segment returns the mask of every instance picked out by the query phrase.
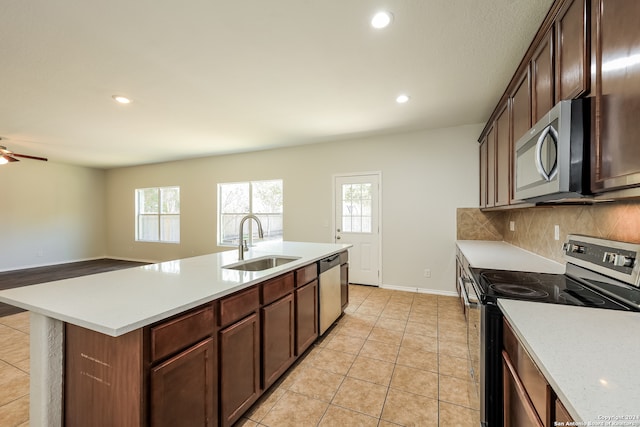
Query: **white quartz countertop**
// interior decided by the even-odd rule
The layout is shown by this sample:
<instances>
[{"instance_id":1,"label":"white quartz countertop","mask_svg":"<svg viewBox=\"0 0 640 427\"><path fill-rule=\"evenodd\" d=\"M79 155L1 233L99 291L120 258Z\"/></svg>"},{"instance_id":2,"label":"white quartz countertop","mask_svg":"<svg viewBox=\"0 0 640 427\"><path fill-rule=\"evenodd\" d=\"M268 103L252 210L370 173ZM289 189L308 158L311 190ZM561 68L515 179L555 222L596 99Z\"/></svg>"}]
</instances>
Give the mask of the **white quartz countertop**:
<instances>
[{"instance_id":1,"label":"white quartz countertop","mask_svg":"<svg viewBox=\"0 0 640 427\"><path fill-rule=\"evenodd\" d=\"M556 262L502 241L487 241L465 240L457 240L456 244L458 248L472 267L478 268L519 271L561 274L565 274L565 265Z\"/></svg>"},{"instance_id":2,"label":"white quartz countertop","mask_svg":"<svg viewBox=\"0 0 640 427\"><path fill-rule=\"evenodd\" d=\"M580 421L587 425L640 426L640 371L637 366L640 353L640 339L637 334L640 329L640 313L500 299L499 306L520 340L575 421Z\"/></svg>"},{"instance_id":3,"label":"white quartz countertop","mask_svg":"<svg viewBox=\"0 0 640 427\"><path fill-rule=\"evenodd\" d=\"M352 245L296 242L263 242L245 253L245 260L271 255L295 256L301 259L268 270L253 272L232 270L221 267L238 261L238 251L234 250L104 273L0 291L0 301L53 318L112 336L118 336L211 301L265 280L293 270L349 248Z\"/></svg>"}]
</instances>

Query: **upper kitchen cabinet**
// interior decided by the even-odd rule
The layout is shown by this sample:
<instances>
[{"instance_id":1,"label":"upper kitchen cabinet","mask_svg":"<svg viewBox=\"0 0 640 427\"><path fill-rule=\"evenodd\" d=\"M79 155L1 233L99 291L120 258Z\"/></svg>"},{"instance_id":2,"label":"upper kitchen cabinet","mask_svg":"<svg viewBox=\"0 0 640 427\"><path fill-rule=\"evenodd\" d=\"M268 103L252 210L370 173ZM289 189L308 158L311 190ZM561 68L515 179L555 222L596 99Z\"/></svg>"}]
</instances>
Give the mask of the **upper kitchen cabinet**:
<instances>
[{"instance_id":1,"label":"upper kitchen cabinet","mask_svg":"<svg viewBox=\"0 0 640 427\"><path fill-rule=\"evenodd\" d=\"M505 206L509 204L511 200L511 183L512 177L511 168L512 164L511 159L512 154L510 134L509 103L506 103L503 107L496 120L494 126L495 131L496 161L495 173L496 177L495 206Z\"/></svg>"},{"instance_id":2,"label":"upper kitchen cabinet","mask_svg":"<svg viewBox=\"0 0 640 427\"><path fill-rule=\"evenodd\" d=\"M589 22L588 18L589 0L572 0L566 2L560 10L556 19L555 30L556 43L555 58L556 71L555 84L555 101L575 99L589 92L589 83L590 49L588 41Z\"/></svg>"},{"instance_id":3,"label":"upper kitchen cabinet","mask_svg":"<svg viewBox=\"0 0 640 427\"><path fill-rule=\"evenodd\" d=\"M480 170L479 189L479 206L483 208L487 207L487 175L488 171L487 160L487 137L485 136L480 142L479 153L480 163L479 172Z\"/></svg>"},{"instance_id":4,"label":"upper kitchen cabinet","mask_svg":"<svg viewBox=\"0 0 640 427\"><path fill-rule=\"evenodd\" d=\"M536 123L554 106L554 79L553 56L554 52L553 45L553 33L551 28L546 34L538 46L531 59L531 99L532 123Z\"/></svg>"},{"instance_id":5,"label":"upper kitchen cabinet","mask_svg":"<svg viewBox=\"0 0 640 427\"><path fill-rule=\"evenodd\" d=\"M592 104L592 132L591 136L592 150L592 191L599 192L640 186L640 119L640 38L638 23L640 19L640 2L636 0L592 0L592 19L595 24L592 29L593 55L595 66L591 76L594 100Z\"/></svg>"},{"instance_id":6,"label":"upper kitchen cabinet","mask_svg":"<svg viewBox=\"0 0 640 427\"><path fill-rule=\"evenodd\" d=\"M573 99L590 95L591 81L589 72L591 61L590 27L592 3L600 0L556 0L553 4L488 121L478 140L486 146L480 148L481 164L481 178L481 208L498 208L517 204L523 201L514 199L514 146L559 100ZM616 0L601 0L604 2ZM640 174L637 182L640 184ZM640 173L640 164L637 169Z\"/></svg>"}]
</instances>

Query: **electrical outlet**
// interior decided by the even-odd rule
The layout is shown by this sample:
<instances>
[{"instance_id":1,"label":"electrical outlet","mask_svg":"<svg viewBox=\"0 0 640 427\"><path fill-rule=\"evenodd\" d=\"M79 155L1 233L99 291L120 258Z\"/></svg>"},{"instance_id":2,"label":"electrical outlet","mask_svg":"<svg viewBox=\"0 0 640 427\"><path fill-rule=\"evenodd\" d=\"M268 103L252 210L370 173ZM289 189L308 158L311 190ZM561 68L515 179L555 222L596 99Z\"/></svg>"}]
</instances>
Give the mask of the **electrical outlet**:
<instances>
[{"instance_id":1,"label":"electrical outlet","mask_svg":"<svg viewBox=\"0 0 640 427\"><path fill-rule=\"evenodd\" d=\"M554 225L554 238L556 241L560 240L560 230L559 225Z\"/></svg>"},{"instance_id":2,"label":"electrical outlet","mask_svg":"<svg viewBox=\"0 0 640 427\"><path fill-rule=\"evenodd\" d=\"M429 269L425 269L424 272L424 277L426 278L430 278L431 276L431 270Z\"/></svg>"},{"instance_id":3,"label":"electrical outlet","mask_svg":"<svg viewBox=\"0 0 640 427\"><path fill-rule=\"evenodd\" d=\"M510 221L509 223L509 227L510 231L515 231L515 221Z\"/></svg>"}]
</instances>

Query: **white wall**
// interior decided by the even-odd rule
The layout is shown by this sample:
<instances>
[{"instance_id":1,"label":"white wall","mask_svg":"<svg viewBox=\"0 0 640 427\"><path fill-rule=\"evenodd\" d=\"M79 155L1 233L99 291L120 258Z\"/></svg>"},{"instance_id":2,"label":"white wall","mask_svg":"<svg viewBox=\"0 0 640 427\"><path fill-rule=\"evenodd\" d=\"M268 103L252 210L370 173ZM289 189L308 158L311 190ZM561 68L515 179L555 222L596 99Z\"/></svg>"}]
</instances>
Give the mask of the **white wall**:
<instances>
[{"instance_id":1,"label":"white wall","mask_svg":"<svg viewBox=\"0 0 640 427\"><path fill-rule=\"evenodd\" d=\"M67 262L106 256L105 235L105 172L100 170L49 162L25 160L0 167L0 271Z\"/></svg>"},{"instance_id":2,"label":"white wall","mask_svg":"<svg viewBox=\"0 0 640 427\"><path fill-rule=\"evenodd\" d=\"M334 174L370 171L382 171L383 285L449 291L454 291L455 266L456 208L460 206L476 206L478 186L478 145L476 139L482 128L482 124L459 127L248 153L110 170L106 172L107 251L110 256L133 259L166 260L225 250L216 246L217 183L281 178L284 182L284 240L326 242L332 241L332 178ZM140 243L134 241L134 190L138 188L179 185L181 189L181 244ZM431 279L423 278L424 268L431 268Z\"/></svg>"}]
</instances>

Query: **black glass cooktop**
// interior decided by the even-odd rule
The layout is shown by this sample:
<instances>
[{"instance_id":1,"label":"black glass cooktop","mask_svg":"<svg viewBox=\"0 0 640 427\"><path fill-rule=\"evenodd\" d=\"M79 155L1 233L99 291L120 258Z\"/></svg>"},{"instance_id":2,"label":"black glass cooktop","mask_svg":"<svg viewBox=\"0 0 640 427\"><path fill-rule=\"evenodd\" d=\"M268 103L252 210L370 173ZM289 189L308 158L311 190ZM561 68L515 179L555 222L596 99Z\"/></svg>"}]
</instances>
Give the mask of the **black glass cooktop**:
<instances>
[{"instance_id":1,"label":"black glass cooktop","mask_svg":"<svg viewBox=\"0 0 640 427\"><path fill-rule=\"evenodd\" d=\"M472 268L472 274L478 287L479 296L483 303L495 302L497 298L504 298L569 305L622 310L631 309L600 292L583 285L566 275L558 274L539 273L476 269Z\"/></svg>"}]
</instances>

